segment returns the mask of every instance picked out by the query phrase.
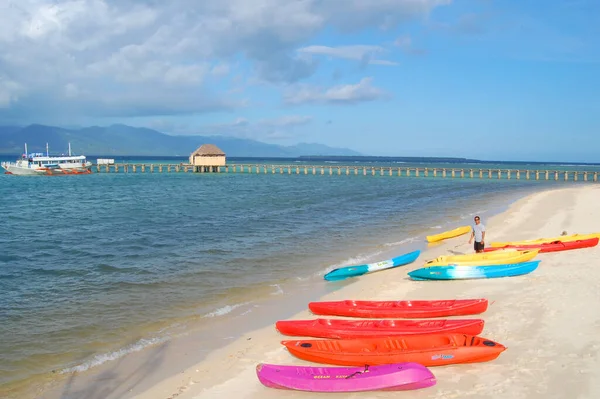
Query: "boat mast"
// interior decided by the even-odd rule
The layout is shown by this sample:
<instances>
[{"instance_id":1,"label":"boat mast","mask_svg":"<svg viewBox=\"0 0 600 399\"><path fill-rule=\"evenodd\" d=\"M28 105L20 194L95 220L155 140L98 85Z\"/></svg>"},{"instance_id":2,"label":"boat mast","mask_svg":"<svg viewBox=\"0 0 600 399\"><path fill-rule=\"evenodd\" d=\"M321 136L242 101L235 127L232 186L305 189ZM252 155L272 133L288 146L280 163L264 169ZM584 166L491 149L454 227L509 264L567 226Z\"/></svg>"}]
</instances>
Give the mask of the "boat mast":
<instances>
[{"instance_id":1,"label":"boat mast","mask_svg":"<svg viewBox=\"0 0 600 399\"><path fill-rule=\"evenodd\" d=\"M26 157L30 156L28 154L27 145L25 142L25 153Z\"/></svg>"},{"instance_id":2,"label":"boat mast","mask_svg":"<svg viewBox=\"0 0 600 399\"><path fill-rule=\"evenodd\" d=\"M69 141L68 146L68 155L71 156L71 146Z\"/></svg>"},{"instance_id":3,"label":"boat mast","mask_svg":"<svg viewBox=\"0 0 600 399\"><path fill-rule=\"evenodd\" d=\"M46 147L47 157L49 157L48 143L46 143Z\"/></svg>"}]
</instances>

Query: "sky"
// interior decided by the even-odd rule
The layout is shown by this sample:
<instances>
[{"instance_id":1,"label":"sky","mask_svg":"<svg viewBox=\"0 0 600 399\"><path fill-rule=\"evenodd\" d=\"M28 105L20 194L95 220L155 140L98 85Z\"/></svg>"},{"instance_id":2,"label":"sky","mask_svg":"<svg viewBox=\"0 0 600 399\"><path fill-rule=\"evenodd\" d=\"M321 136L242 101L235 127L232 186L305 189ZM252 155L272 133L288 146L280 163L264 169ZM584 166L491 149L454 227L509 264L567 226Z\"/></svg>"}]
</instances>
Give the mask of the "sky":
<instances>
[{"instance_id":1,"label":"sky","mask_svg":"<svg viewBox=\"0 0 600 399\"><path fill-rule=\"evenodd\" d=\"M600 1L593 0L217 0L0 0L0 125L25 125L33 123L61 126L109 125L115 123L151 128L173 135L227 135L277 144L316 143L355 150L366 155L399 156L451 156L493 160L600 162Z\"/></svg>"}]
</instances>

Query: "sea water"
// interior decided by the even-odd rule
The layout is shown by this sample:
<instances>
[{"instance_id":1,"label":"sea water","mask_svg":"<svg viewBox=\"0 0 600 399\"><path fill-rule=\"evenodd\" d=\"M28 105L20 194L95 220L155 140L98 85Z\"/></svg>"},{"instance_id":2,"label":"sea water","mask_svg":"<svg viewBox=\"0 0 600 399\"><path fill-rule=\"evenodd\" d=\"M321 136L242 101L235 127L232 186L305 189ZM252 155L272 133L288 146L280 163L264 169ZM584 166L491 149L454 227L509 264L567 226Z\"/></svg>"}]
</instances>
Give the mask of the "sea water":
<instances>
[{"instance_id":1,"label":"sea water","mask_svg":"<svg viewBox=\"0 0 600 399\"><path fill-rule=\"evenodd\" d=\"M0 245L0 396L18 396L19 389L70 371L84 371L172 338L174 333L233 314L250 317L256 302L293 294L298 286L309 287L323 284L323 274L342 265L359 264L391 250L399 255L424 242L424 236L470 223L474 214L481 214L483 219L494 209L533 190L566 183L507 180L409 178L393 176L243 174L139 173L95 173L91 175L29 177L0 175L0 212L2 223Z\"/></svg>"}]
</instances>

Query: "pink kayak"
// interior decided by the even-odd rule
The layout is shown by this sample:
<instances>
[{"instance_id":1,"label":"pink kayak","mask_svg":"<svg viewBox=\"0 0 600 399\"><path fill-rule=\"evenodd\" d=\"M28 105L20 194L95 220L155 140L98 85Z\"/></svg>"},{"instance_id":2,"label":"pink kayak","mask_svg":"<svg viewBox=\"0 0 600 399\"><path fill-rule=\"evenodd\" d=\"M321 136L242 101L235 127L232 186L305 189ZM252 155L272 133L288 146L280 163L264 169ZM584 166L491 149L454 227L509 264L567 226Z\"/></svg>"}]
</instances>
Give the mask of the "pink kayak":
<instances>
[{"instance_id":1,"label":"pink kayak","mask_svg":"<svg viewBox=\"0 0 600 399\"><path fill-rule=\"evenodd\" d=\"M374 366L354 367L322 367L275 365L262 363L257 365L256 370L258 378L264 386L272 388L316 392L354 392L380 390L390 391L411 390L429 387L436 384L435 376L424 366L420 364L407 362Z\"/></svg>"}]
</instances>

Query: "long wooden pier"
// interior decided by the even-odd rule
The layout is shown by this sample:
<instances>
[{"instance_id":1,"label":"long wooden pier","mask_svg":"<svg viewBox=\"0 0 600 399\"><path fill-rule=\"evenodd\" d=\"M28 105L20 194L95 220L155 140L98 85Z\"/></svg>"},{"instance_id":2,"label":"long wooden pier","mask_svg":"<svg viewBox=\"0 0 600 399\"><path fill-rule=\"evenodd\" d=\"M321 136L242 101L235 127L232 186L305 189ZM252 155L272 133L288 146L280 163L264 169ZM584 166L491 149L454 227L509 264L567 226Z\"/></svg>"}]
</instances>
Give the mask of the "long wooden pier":
<instances>
[{"instance_id":1,"label":"long wooden pier","mask_svg":"<svg viewBox=\"0 0 600 399\"><path fill-rule=\"evenodd\" d=\"M113 173L187 173L191 172L202 173L226 173L320 175L345 175L422 177L498 179L512 179L568 181L598 181L598 171L533 170L511 169L461 168L401 167L363 166L321 165L235 164L220 166L197 166L186 164L150 164L117 163L111 164L93 165L92 170L96 172Z\"/></svg>"}]
</instances>

